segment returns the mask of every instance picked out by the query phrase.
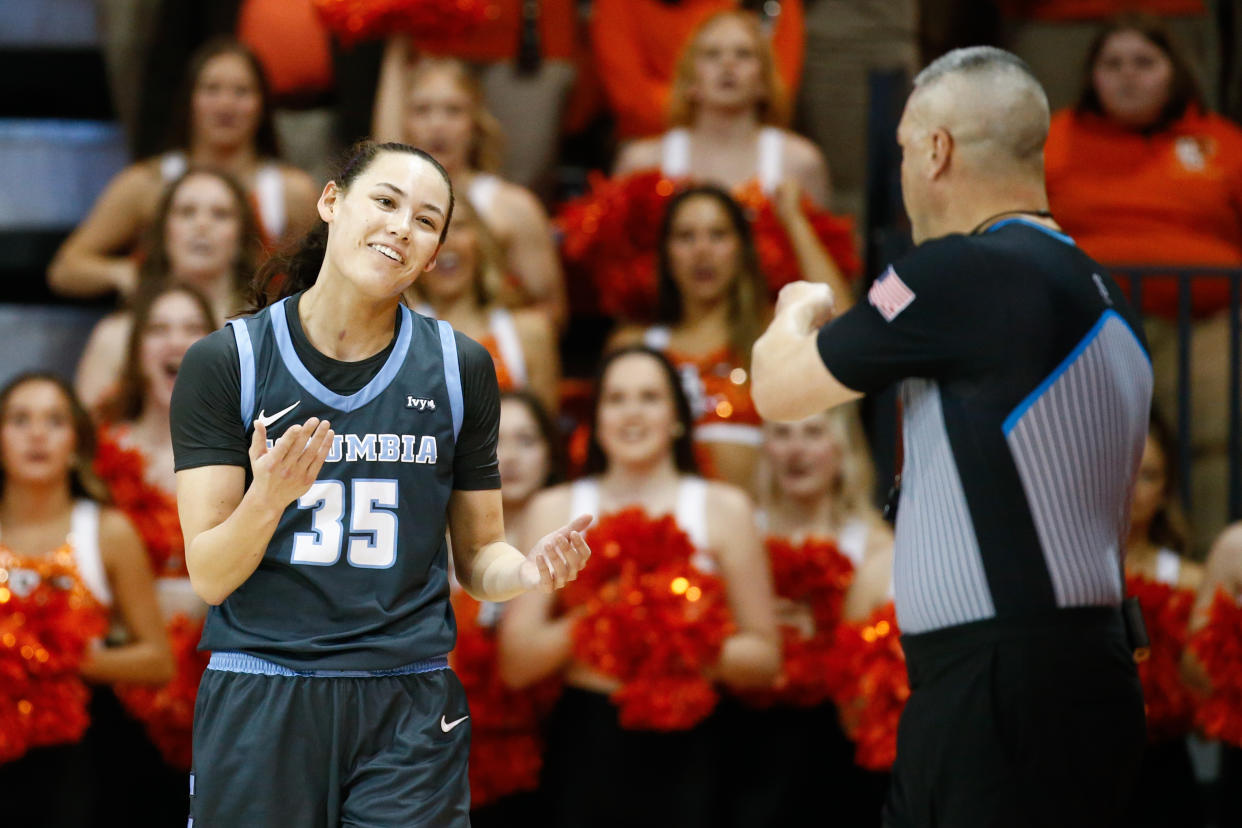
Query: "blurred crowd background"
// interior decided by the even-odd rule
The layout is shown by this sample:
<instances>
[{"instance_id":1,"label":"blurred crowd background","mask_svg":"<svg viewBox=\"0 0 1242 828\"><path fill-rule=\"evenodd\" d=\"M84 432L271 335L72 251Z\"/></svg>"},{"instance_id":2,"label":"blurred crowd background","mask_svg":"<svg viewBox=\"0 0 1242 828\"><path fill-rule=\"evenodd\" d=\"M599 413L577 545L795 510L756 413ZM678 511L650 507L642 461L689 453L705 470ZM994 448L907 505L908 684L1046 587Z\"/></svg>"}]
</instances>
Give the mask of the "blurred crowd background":
<instances>
[{"instance_id":1,"label":"blurred crowd background","mask_svg":"<svg viewBox=\"0 0 1242 828\"><path fill-rule=\"evenodd\" d=\"M1152 746L1128 825L1242 826L1242 680L1229 667L1242 653L1242 623L1212 597L1242 595L1242 462L1238 369L1242 244L1242 7L1229 0L0 0L0 423L2 429L0 585L0 793L27 800L16 824L184 824L190 714L203 656L193 651L205 608L188 588L176 515L167 405L185 349L249 305L250 279L263 260L319 223L315 201L341 154L360 139L411 143L432 153L451 174L459 205L437 266L410 289L408 303L484 343L504 391L499 454L510 537L527 545L579 506L604 512L596 539L624 551L651 543L681 563L671 582L677 598L729 609L740 632L780 625L782 669L702 667L694 677L603 669L636 656L633 641L588 641L593 594L522 601L502 611L454 593L461 638L455 664L472 700L475 824L625 824L771 826L807 818L831 825L877 825L905 681L889 589L893 534L878 510L896 463L892 392L794 425L763 424L749 399L749 354L781 285L798 278L830 284L845 309L911 245L900 196L896 125L915 70L952 47L991 43L1019 54L1045 86L1053 112L1045 159L1051 210L1068 235L1117 276L1143 313L1157 381L1152 431L1135 495L1126 569L1156 634L1145 675ZM153 587L118 586L111 564L93 581L79 552L77 576L109 622L110 667L78 647L68 669L90 696L39 691L40 646L19 643L17 572L40 571L53 584L52 558L22 556L9 528L39 479L24 449L39 410L74 426L55 473L77 502L106 502L127 516L129 530L99 521L99 543L137 544ZM608 413L646 389L669 405L651 416L679 482L664 493L627 452L630 435ZM704 614L679 634L711 653L732 640ZM747 590L770 587L776 618L755 618ZM142 588L154 594L165 624L141 624ZM675 518L671 528L624 508L639 501ZM48 796L86 803L55 819ZM598 563L601 595L622 577ZM62 725L30 725L41 705Z\"/></svg>"}]
</instances>

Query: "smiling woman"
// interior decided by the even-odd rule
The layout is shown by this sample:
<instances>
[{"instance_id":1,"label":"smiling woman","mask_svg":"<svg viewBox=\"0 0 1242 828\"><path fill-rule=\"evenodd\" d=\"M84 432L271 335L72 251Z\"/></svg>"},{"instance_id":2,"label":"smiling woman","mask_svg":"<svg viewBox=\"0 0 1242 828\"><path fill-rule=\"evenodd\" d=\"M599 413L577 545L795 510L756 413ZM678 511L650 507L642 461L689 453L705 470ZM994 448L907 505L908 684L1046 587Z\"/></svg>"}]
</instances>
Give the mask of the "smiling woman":
<instances>
[{"instance_id":1,"label":"smiling woman","mask_svg":"<svg viewBox=\"0 0 1242 828\"><path fill-rule=\"evenodd\" d=\"M490 355L447 323L412 313L402 302L403 293L434 265L454 211L449 175L431 156L406 144L358 144L318 200L321 224L290 253L268 262L255 282L254 313L192 346L181 366L172 401L172 430L187 568L194 590L210 605L201 647L214 653L199 690L194 733L191 814L194 822L255 825L333 825L345 822L423 826L467 826L469 801L466 764L471 728L462 686L446 665L456 632L449 607L447 527L452 537L454 571L461 585L478 600L502 601L533 588L556 589L574 578L588 555L579 520L549 534L526 557L505 541L496 450L498 392ZM350 787L317 769L344 768L340 780L370 779ZM314 792L291 802L285 791L311 784ZM420 699L416 713L402 702Z\"/></svg>"}]
</instances>

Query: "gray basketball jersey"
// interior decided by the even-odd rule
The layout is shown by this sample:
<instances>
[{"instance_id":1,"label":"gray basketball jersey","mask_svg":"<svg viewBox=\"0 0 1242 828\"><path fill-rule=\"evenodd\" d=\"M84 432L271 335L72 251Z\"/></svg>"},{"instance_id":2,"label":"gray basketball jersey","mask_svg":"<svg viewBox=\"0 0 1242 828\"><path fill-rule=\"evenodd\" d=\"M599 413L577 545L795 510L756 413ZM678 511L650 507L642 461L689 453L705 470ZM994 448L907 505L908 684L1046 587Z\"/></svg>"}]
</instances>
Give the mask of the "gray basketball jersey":
<instances>
[{"instance_id":1,"label":"gray basketball jersey","mask_svg":"<svg viewBox=\"0 0 1242 828\"><path fill-rule=\"evenodd\" d=\"M455 642L455 626L448 601L446 515L453 484L453 456L463 417L463 399L456 344L451 326L401 308L397 337L389 358L365 386L347 397L324 387L299 359L290 336L286 298L247 318L231 321L240 363L241 396L238 414L251 438L255 419L266 422L269 444L291 427L313 416L330 421L336 439L316 481L304 495L286 508L257 570L219 606L210 609L201 646L216 651L245 651L293 669L385 670L450 652Z\"/></svg>"}]
</instances>

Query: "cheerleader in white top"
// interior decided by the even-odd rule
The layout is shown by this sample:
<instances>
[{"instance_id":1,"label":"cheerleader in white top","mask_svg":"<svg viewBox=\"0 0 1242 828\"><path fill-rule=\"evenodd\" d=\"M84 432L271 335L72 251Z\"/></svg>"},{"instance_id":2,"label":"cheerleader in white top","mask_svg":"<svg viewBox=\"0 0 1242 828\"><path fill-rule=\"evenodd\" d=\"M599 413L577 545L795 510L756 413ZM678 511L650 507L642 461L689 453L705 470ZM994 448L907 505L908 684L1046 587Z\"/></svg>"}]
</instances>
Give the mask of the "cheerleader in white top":
<instances>
[{"instance_id":1,"label":"cheerleader in white top","mask_svg":"<svg viewBox=\"0 0 1242 828\"><path fill-rule=\"evenodd\" d=\"M1154 410L1132 497L1125 560L1128 593L1139 599L1151 644L1149 656L1139 664L1147 712L1148 743L1125 820L1127 826L1203 825L1205 815L1186 740L1193 727L1195 699L1178 674L1195 593L1203 579L1203 567L1184 557L1189 547L1188 526L1180 504L1174 466L1175 444L1168 427Z\"/></svg>"},{"instance_id":2,"label":"cheerleader in white top","mask_svg":"<svg viewBox=\"0 0 1242 828\"><path fill-rule=\"evenodd\" d=\"M384 56L374 108L373 135L377 141L401 141L420 147L434 156L449 173L455 190L466 198L496 236L504 257L505 275L513 278L505 284L502 300L508 306L532 305L544 311L555 325L563 325L567 317L565 285L546 212L534 193L495 174L500 167L503 136L499 122L486 110L481 87L464 62L450 58L417 58L409 50L407 38L393 38Z\"/></svg>"},{"instance_id":3,"label":"cheerleader in white top","mask_svg":"<svg viewBox=\"0 0 1242 828\"><path fill-rule=\"evenodd\" d=\"M102 686L121 681L159 683L171 677L172 665L146 557L136 532L119 511L99 506L104 487L91 472L95 428L65 382L51 375L26 373L0 391L0 631L0 658L4 658L6 679L0 686L0 739L11 760L0 765L0 801L4 802L6 825L85 826L101 802L92 797L98 771L92 755L112 747L86 734L88 694L80 681ZM110 648L101 645L110 620L124 630L124 642Z\"/></svg>"},{"instance_id":4,"label":"cheerleader in white top","mask_svg":"<svg viewBox=\"0 0 1242 828\"><path fill-rule=\"evenodd\" d=\"M826 208L830 197L829 173L821 152L808 140L784 128L788 118L788 105L775 65L770 44L753 13L728 9L710 17L695 31L677 67L670 98L670 130L662 136L636 141L625 148L618 158L613 174L619 176L640 170L658 168L668 177L719 185L737 193L754 187L770 198L784 179L795 179L815 204Z\"/></svg>"},{"instance_id":5,"label":"cheerleader in white top","mask_svg":"<svg viewBox=\"0 0 1242 828\"><path fill-rule=\"evenodd\" d=\"M833 677L826 673L844 600L856 572L870 560L891 551L893 534L874 506L874 472L857 414L852 406L835 409L795 423L768 423L764 427L760 523L773 570L784 649L783 670L774 687L765 694L743 695L729 707L737 759L726 763L733 777L721 793L730 800L725 810L734 826L803 824L823 819L826 812L841 825L865 825L876 820L884 794L878 779L854 766L854 746L842 731L830 693Z\"/></svg>"},{"instance_id":6,"label":"cheerleader in white top","mask_svg":"<svg viewBox=\"0 0 1242 828\"><path fill-rule=\"evenodd\" d=\"M695 602L701 581L707 603L708 582L718 584L734 629L720 644L715 662L703 665L699 679L739 688L768 686L780 665L769 573L758 542L750 498L734 487L697 478L689 431L692 418L673 369L662 354L634 345L607 355L599 372L586 479L545 491L530 505L529 532L537 532L572 509L595 508L601 516L596 532L630 519L647 543L665 544L656 550L615 529L612 543L604 543L601 567L651 566L650 560L685 555L684 569L652 574L661 589ZM549 800L551 826L719 825L718 751L710 715L627 728L631 686L599 666L634 654L598 651L599 639L584 638L577 624L590 616L595 598L605 599L627 581L619 578L580 603L534 594L511 605L502 625L500 663L503 678L520 686L559 673L567 686L550 724L544 781ZM659 596L643 593L647 580L641 576L624 590L654 615ZM674 708L684 700L675 694L647 700ZM640 613L630 616L634 625L645 624Z\"/></svg>"},{"instance_id":7,"label":"cheerleader in white top","mask_svg":"<svg viewBox=\"0 0 1242 828\"><path fill-rule=\"evenodd\" d=\"M48 270L49 286L67 296L92 296L115 291L128 296L139 282L139 260L133 254L143 232L155 219L161 195L168 185L195 167L212 167L230 175L242 185L260 222L261 239L269 248L301 236L316 221L315 208L318 190L306 172L280 161L265 77L257 58L243 44L228 38L210 41L190 58L185 87L170 142L172 149L163 155L138 161L118 173L97 200L90 213L61 246Z\"/></svg>"}]
</instances>

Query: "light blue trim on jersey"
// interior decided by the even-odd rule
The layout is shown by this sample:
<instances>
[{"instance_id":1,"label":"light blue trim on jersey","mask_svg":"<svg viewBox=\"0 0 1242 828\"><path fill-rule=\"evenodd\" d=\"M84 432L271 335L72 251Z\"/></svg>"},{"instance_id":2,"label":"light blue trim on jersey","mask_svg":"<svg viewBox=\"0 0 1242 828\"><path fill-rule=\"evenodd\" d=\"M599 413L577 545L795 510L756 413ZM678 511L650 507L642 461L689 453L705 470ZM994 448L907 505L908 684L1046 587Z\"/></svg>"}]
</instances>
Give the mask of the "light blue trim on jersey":
<instances>
[{"instance_id":1,"label":"light blue trim on jersey","mask_svg":"<svg viewBox=\"0 0 1242 828\"><path fill-rule=\"evenodd\" d=\"M1001 221L989 227L984 233L990 233L1010 224L1019 223L1040 231L1062 242L1071 246L1077 246L1073 238L1063 233L1035 222L1019 217L1013 217Z\"/></svg>"},{"instance_id":2,"label":"light blue trim on jersey","mask_svg":"<svg viewBox=\"0 0 1242 828\"><path fill-rule=\"evenodd\" d=\"M255 362L252 342L245 319L234 319L229 322L234 334L238 350L240 374L240 409L241 421L245 429L249 429L253 419L256 388L255 373Z\"/></svg>"},{"instance_id":3,"label":"light blue trim on jersey","mask_svg":"<svg viewBox=\"0 0 1242 828\"><path fill-rule=\"evenodd\" d=\"M407 675L431 672L448 668L447 656L434 657L399 667L379 670L333 670L329 669L295 670L243 652L231 651L217 651L212 653L207 669L219 671L257 675L312 678L369 678Z\"/></svg>"},{"instance_id":4,"label":"light blue trim on jersey","mask_svg":"<svg viewBox=\"0 0 1242 828\"><path fill-rule=\"evenodd\" d=\"M403 305L399 305L400 325L395 345L389 357L378 373L360 390L349 396L337 394L326 387L305 367L296 354L289 331L285 308L286 298L272 305L270 314L276 342L282 359L289 372L304 389L326 405L345 413L359 409L379 396L394 379L406 358L412 336L412 313Z\"/></svg>"},{"instance_id":5,"label":"light blue trim on jersey","mask_svg":"<svg viewBox=\"0 0 1242 828\"><path fill-rule=\"evenodd\" d=\"M1135 339L1137 343L1138 338L1123 317L1114 310L1109 309L1103 312L1098 320L1083 338L1046 378L1015 407L1002 423L1003 434L1008 436L1025 414L1038 400L1072 365L1099 335L1104 326L1110 318L1116 318ZM1150 363L1150 355L1140 346L1140 350Z\"/></svg>"},{"instance_id":6,"label":"light blue trim on jersey","mask_svg":"<svg viewBox=\"0 0 1242 828\"><path fill-rule=\"evenodd\" d=\"M438 319L437 324L442 347L445 378L448 391L453 424L454 440L459 437L464 417L464 399L454 332L450 324Z\"/></svg>"}]
</instances>

